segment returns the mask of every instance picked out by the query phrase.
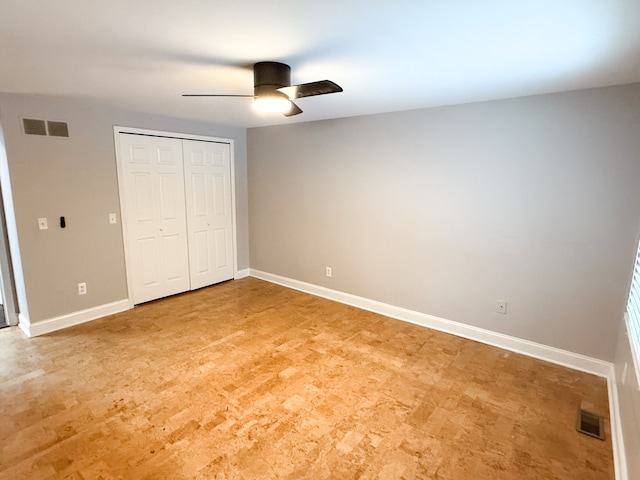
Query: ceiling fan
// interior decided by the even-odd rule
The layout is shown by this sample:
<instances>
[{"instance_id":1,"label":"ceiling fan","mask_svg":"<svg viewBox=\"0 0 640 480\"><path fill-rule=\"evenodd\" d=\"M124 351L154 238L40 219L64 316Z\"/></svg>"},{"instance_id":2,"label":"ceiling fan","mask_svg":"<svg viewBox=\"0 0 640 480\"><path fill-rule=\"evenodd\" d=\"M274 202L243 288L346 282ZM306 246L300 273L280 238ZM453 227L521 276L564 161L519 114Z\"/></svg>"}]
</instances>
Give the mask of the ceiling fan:
<instances>
[{"instance_id":1,"label":"ceiling fan","mask_svg":"<svg viewBox=\"0 0 640 480\"><path fill-rule=\"evenodd\" d=\"M253 67L254 77L254 95L212 94L183 94L184 97L254 97L254 108L265 112L280 113L288 117L302 113L301 109L293 102L294 99L325 94L342 92L343 90L340 86L329 80L325 80L295 85L291 85L291 66L281 63L268 61L255 63Z\"/></svg>"}]
</instances>

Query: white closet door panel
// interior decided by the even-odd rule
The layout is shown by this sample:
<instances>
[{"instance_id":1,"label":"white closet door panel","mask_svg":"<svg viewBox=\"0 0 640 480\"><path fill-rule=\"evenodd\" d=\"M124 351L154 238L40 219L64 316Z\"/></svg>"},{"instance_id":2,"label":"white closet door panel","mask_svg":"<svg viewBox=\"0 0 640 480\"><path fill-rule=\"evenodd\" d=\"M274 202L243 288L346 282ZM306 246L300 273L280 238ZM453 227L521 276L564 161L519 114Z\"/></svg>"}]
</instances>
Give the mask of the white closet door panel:
<instances>
[{"instance_id":1,"label":"white closet door panel","mask_svg":"<svg viewBox=\"0 0 640 480\"><path fill-rule=\"evenodd\" d=\"M190 277L192 290L233 278L232 243L231 178L230 145L221 143L183 140L184 166L187 189L187 223L189 242Z\"/></svg>"},{"instance_id":2,"label":"white closet door panel","mask_svg":"<svg viewBox=\"0 0 640 480\"><path fill-rule=\"evenodd\" d=\"M176 167L180 166L182 159L175 155L175 145L165 145L161 144L157 141L155 146L156 158L158 165ZM173 141L174 139L161 138L160 141L169 140ZM157 137L151 137L154 138L159 138Z\"/></svg>"},{"instance_id":3,"label":"white closet door panel","mask_svg":"<svg viewBox=\"0 0 640 480\"><path fill-rule=\"evenodd\" d=\"M124 215L127 227L128 250L132 256L130 260L133 301L136 304L189 290L190 286L185 212L185 200L184 177L181 141L176 139L127 134L121 134L120 138L125 196Z\"/></svg>"},{"instance_id":4,"label":"white closet door panel","mask_svg":"<svg viewBox=\"0 0 640 480\"><path fill-rule=\"evenodd\" d=\"M207 211L207 204L206 200L207 188L206 184L207 178L204 173L193 173L191 176L191 191L193 210L192 214L194 218L197 218L206 223Z\"/></svg>"},{"instance_id":5,"label":"white closet door panel","mask_svg":"<svg viewBox=\"0 0 640 480\"><path fill-rule=\"evenodd\" d=\"M212 224L215 231L215 263L217 272L230 272L233 277L233 267L232 226L231 195L230 184L231 186L230 172L219 169L212 175L214 199L213 206Z\"/></svg>"},{"instance_id":6,"label":"white closet door panel","mask_svg":"<svg viewBox=\"0 0 640 480\"><path fill-rule=\"evenodd\" d=\"M167 281L171 283L179 281L184 278L184 267L183 260L181 253L183 239L177 234L168 234L162 236L162 248L165 267L165 273Z\"/></svg>"},{"instance_id":7,"label":"white closet door panel","mask_svg":"<svg viewBox=\"0 0 640 480\"><path fill-rule=\"evenodd\" d=\"M137 239L136 244L137 248L136 251L140 264L139 270L140 269L142 284L146 286L158 285L160 277L157 259L158 257L157 240L154 236L149 238L141 238Z\"/></svg>"},{"instance_id":8,"label":"white closet door panel","mask_svg":"<svg viewBox=\"0 0 640 480\"><path fill-rule=\"evenodd\" d=\"M131 175L134 199L134 209L128 213L133 214L132 222L133 220L137 224L153 221L153 213L154 209L153 204L153 180L150 173L138 172L133 172Z\"/></svg>"},{"instance_id":9,"label":"white closet door panel","mask_svg":"<svg viewBox=\"0 0 640 480\"><path fill-rule=\"evenodd\" d=\"M178 197L183 197L184 193L181 185L178 185L178 181L182 181L182 177L178 179L176 173L161 173L159 176L159 197L161 210L160 217L163 222L169 221L173 222L178 220L178 215L184 215L184 206L183 199Z\"/></svg>"},{"instance_id":10,"label":"white closet door panel","mask_svg":"<svg viewBox=\"0 0 640 480\"><path fill-rule=\"evenodd\" d=\"M226 228L215 229L214 239L216 252L219 252L215 260L216 261L215 266L217 270L228 268L230 256L227 254L229 242L228 236L228 232Z\"/></svg>"},{"instance_id":11,"label":"white closet door panel","mask_svg":"<svg viewBox=\"0 0 640 480\"><path fill-rule=\"evenodd\" d=\"M225 222L227 213L229 210L227 197L228 195L226 185L228 181L228 176L223 173L216 173L212 175L213 185L213 214L215 219L219 221Z\"/></svg>"},{"instance_id":12,"label":"white closet door panel","mask_svg":"<svg viewBox=\"0 0 640 480\"><path fill-rule=\"evenodd\" d=\"M195 260L194 265L196 270L195 274L200 275L207 274L210 269L210 243L209 238L210 234L208 230L199 231L193 232L194 236L195 236L193 244L195 247Z\"/></svg>"},{"instance_id":13,"label":"white closet door panel","mask_svg":"<svg viewBox=\"0 0 640 480\"><path fill-rule=\"evenodd\" d=\"M151 150L148 145L143 144L137 145L133 144L129 144L128 147L129 155L128 162L130 165L141 164L150 164L152 160L151 159Z\"/></svg>"}]
</instances>

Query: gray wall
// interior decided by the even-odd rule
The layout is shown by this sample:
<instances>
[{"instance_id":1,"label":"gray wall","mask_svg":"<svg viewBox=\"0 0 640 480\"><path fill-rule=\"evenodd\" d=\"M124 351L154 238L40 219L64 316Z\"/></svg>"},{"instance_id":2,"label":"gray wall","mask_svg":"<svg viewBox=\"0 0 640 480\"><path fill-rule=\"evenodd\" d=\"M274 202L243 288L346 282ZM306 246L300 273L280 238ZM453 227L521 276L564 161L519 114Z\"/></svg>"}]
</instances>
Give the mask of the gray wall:
<instances>
[{"instance_id":1,"label":"gray wall","mask_svg":"<svg viewBox=\"0 0 640 480\"><path fill-rule=\"evenodd\" d=\"M235 142L235 158L238 254L238 268L249 268L246 166L246 130L225 127L172 118L166 118L113 109L103 105L70 99L29 95L0 94L0 118L4 133L19 244L21 255L25 298L20 299L22 313L29 316L31 323L124 299L127 294L113 130L115 125L233 138ZM68 121L70 138L66 139L22 135L21 117ZM77 296L77 282L87 281L88 295ZM48 217L49 229L45 231L38 230L37 217ZM118 213L119 222L116 226L108 224L108 213ZM57 219L65 215L68 225L66 229L59 228Z\"/></svg>"},{"instance_id":2,"label":"gray wall","mask_svg":"<svg viewBox=\"0 0 640 480\"><path fill-rule=\"evenodd\" d=\"M623 314L640 219L640 84L625 86L362 117L251 129L247 133L251 267L257 269L598 358L612 362L620 318ZM508 315L496 314L496 300L508 301ZM333 278L325 277L325 266L333 267Z\"/></svg>"}]
</instances>

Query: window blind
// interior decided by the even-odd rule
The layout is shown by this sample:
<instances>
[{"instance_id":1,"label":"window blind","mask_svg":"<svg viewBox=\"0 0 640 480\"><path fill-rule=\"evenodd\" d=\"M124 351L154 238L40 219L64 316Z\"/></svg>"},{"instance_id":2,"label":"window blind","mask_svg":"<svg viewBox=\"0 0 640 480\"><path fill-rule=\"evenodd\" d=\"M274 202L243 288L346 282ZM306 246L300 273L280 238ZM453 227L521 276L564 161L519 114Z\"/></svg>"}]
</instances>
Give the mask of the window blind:
<instances>
[{"instance_id":1,"label":"window blind","mask_svg":"<svg viewBox=\"0 0 640 480\"><path fill-rule=\"evenodd\" d=\"M629 335L632 349L634 350L635 358L640 360L640 245L639 245L636 258L631 285L627 309L629 325Z\"/></svg>"}]
</instances>

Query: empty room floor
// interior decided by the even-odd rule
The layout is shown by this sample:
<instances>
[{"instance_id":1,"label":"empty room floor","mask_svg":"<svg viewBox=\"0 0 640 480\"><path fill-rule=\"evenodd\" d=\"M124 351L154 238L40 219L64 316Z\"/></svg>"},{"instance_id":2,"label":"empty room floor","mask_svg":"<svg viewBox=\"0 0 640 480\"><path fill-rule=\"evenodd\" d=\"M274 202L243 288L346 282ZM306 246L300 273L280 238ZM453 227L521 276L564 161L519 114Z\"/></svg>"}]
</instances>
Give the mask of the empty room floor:
<instances>
[{"instance_id":1,"label":"empty room floor","mask_svg":"<svg viewBox=\"0 0 640 480\"><path fill-rule=\"evenodd\" d=\"M251 278L247 278L146 304L126 312L37 338L26 339L16 327L0 331L0 479L370 479L610 479L614 478L608 419L605 442L576 432L576 410L581 407L608 417L607 385L604 379L350 307Z\"/></svg>"}]
</instances>

